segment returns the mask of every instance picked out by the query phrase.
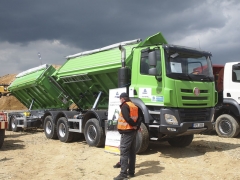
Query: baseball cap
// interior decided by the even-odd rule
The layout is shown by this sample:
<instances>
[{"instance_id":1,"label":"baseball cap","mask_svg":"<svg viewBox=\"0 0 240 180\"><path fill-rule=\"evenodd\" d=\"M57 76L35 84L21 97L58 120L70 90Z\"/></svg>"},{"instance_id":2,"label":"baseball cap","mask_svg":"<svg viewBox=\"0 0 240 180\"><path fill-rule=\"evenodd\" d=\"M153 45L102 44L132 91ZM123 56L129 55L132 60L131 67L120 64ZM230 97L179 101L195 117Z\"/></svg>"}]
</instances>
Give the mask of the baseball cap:
<instances>
[{"instance_id":1,"label":"baseball cap","mask_svg":"<svg viewBox=\"0 0 240 180\"><path fill-rule=\"evenodd\" d=\"M124 97L129 97L129 95L128 94L124 92L125 93L121 93L120 98L120 99Z\"/></svg>"}]
</instances>

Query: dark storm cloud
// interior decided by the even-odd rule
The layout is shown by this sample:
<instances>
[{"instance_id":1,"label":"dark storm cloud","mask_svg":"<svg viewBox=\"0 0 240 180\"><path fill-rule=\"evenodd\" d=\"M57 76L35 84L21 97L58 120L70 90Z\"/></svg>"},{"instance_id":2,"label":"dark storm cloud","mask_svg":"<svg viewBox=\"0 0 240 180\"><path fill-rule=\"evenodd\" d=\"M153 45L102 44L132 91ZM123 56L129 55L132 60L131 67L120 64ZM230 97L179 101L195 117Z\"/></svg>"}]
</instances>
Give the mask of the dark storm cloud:
<instances>
[{"instance_id":1,"label":"dark storm cloud","mask_svg":"<svg viewBox=\"0 0 240 180\"><path fill-rule=\"evenodd\" d=\"M103 0L99 1L93 0L73 0L69 1L59 0L42 0L38 1L26 0L12 0L6 1L0 0L0 60L7 68L0 68L0 76L9 73L17 73L40 64L37 54L40 51L42 55L42 63L58 64L62 64L66 61L65 56L87 50L98 48L119 42L139 38L143 39L158 32L162 32L169 43L194 47L213 52L213 61L222 62L237 60L240 36L239 34L240 28L237 17L240 17L239 4L239 0L227 0L223 1L215 0L204 0L200 1L196 0L157 0L145 1L147 0L123 1Z\"/></svg>"},{"instance_id":2,"label":"dark storm cloud","mask_svg":"<svg viewBox=\"0 0 240 180\"><path fill-rule=\"evenodd\" d=\"M177 0L169 2L167 1L151 1L147 3L144 1L88 1L63 1L59 0L51 1L5 1L1 2L0 11L0 21L5 23L1 24L0 33L0 37L1 41L8 41L12 43L26 43L33 41L44 39L50 40L57 39L61 39L65 43L83 47L87 49L95 48L112 43L135 38L144 38L159 31L163 31L167 34L178 29L181 31L186 29L203 28L206 22L201 22L194 24L189 28L189 24L195 21L193 16L186 17L182 17L171 19L173 14L179 15L189 8L199 6L200 1L181 1L181 3ZM184 36L186 32L181 35Z\"/></svg>"}]
</instances>

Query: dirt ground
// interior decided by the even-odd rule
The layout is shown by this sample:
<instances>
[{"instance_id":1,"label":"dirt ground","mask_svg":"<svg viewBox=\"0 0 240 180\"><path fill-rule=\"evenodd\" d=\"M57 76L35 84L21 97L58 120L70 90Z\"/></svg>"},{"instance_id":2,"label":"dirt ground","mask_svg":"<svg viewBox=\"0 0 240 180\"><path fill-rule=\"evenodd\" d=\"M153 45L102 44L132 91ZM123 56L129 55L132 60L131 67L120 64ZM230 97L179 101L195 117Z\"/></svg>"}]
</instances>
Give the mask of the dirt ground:
<instances>
[{"instance_id":1,"label":"dirt ground","mask_svg":"<svg viewBox=\"0 0 240 180\"><path fill-rule=\"evenodd\" d=\"M119 156L104 151L104 148L89 147L83 139L76 142L68 143L63 143L58 140L50 140L46 138L42 130L34 130L27 132L18 132L6 131L6 138L0 153L0 179L22 179L53 180L57 179L68 180L88 180L99 179L108 180L112 179L119 174L119 169L114 169L113 165L119 160ZM182 179L187 180L198 179L211 180L216 179L227 180L236 180L240 179L240 138L229 139L221 138L216 135L196 135L191 145L185 148L179 148L171 147L167 142L155 143L151 143L147 151L141 155L137 155L136 168L136 175L133 179L147 180L148 179L165 179L169 180Z\"/></svg>"},{"instance_id":2,"label":"dirt ground","mask_svg":"<svg viewBox=\"0 0 240 180\"><path fill-rule=\"evenodd\" d=\"M32 130L25 132L18 132L6 131L6 137L2 149L0 149L0 179L11 179L18 180L22 179L51 180L97 180L101 179L105 180L112 179L119 174L119 169L114 169L113 166L119 160L119 156L104 151L104 148L89 147L83 139L72 143L62 143L58 140L50 140L46 138L43 130ZM196 135L191 145L185 148L178 148L172 147L166 142L156 143L150 143L148 150L143 154L137 155L136 168L136 176L131 179L141 180L154 179L170 180L174 179L193 180L211 180L215 179L224 180L236 180L240 179L240 137L231 139L221 138L214 134L212 135ZM23 105L13 96L5 96L0 99L0 110L19 110L28 108ZM0 83L10 83L15 77L15 75L7 75L0 78Z\"/></svg>"}]
</instances>

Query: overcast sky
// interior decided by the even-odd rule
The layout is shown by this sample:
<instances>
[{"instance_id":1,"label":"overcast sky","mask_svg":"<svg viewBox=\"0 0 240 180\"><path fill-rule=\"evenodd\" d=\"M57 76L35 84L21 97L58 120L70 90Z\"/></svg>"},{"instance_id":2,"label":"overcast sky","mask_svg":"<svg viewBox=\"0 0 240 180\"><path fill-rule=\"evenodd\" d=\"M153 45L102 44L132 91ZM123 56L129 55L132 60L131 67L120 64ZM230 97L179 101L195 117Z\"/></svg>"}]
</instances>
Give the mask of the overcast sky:
<instances>
[{"instance_id":1,"label":"overcast sky","mask_svg":"<svg viewBox=\"0 0 240 180\"><path fill-rule=\"evenodd\" d=\"M213 55L212 60L214 64L222 64L229 61L240 61L240 0L134 0L65 0L41 0L37 1L29 0L0 0L0 76L8 74L16 74L28 69L44 64L54 64L61 65L66 61L65 56L84 51L103 47L112 44L120 42L139 38L143 39L158 32L162 32L168 43L192 47L212 52ZM40 51L41 59L37 56Z\"/></svg>"}]
</instances>

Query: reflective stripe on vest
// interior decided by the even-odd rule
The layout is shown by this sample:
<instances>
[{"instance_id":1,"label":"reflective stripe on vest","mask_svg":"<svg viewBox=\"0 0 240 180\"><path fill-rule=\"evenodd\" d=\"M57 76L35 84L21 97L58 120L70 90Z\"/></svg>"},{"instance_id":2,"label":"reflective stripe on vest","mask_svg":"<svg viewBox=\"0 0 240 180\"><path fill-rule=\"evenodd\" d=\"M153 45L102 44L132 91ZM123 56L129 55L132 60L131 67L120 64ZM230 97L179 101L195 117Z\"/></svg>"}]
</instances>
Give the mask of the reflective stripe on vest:
<instances>
[{"instance_id":1,"label":"reflective stripe on vest","mask_svg":"<svg viewBox=\"0 0 240 180\"><path fill-rule=\"evenodd\" d=\"M130 125L129 125L123 117L122 112L120 112L118 120L118 123L117 128L120 130L124 130L135 129ZM130 118L133 119L134 122L136 122L138 118L138 107L136 106L131 102L124 102L129 106L130 112Z\"/></svg>"}]
</instances>

